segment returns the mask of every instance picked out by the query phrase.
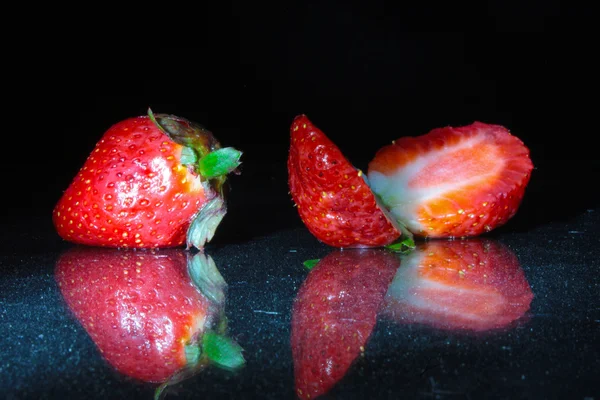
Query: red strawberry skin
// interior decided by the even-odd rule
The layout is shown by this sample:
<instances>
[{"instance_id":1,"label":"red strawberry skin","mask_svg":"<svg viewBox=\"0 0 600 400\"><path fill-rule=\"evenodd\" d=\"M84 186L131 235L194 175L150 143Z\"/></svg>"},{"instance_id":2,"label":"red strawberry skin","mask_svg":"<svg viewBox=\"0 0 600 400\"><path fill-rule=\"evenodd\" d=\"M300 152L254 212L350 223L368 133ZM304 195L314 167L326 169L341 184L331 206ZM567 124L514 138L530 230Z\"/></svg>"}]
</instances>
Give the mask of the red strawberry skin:
<instances>
[{"instance_id":1,"label":"red strawberry skin","mask_svg":"<svg viewBox=\"0 0 600 400\"><path fill-rule=\"evenodd\" d=\"M57 262L55 277L65 302L92 339L107 362L123 374L146 382L162 382L188 364L185 349L186 344L192 344L198 341L204 330L210 317L208 300L200 293L187 274L187 252L182 249L173 249L141 251L75 247L62 254Z\"/></svg>"},{"instance_id":2,"label":"red strawberry skin","mask_svg":"<svg viewBox=\"0 0 600 400\"><path fill-rule=\"evenodd\" d=\"M496 241L474 238L474 239L455 241L430 241L419 243L411 253L401 256L402 262L385 298L386 305L383 314L400 323L418 323L448 330L484 331L503 328L524 315L529 310L533 294L517 258L510 249Z\"/></svg>"},{"instance_id":3,"label":"red strawberry skin","mask_svg":"<svg viewBox=\"0 0 600 400\"><path fill-rule=\"evenodd\" d=\"M523 142L502 126L476 122L470 125L456 128L450 127L434 129L427 134L415 137L403 137L379 150L369 165L368 175L371 186L398 221L404 224L416 236L437 238L476 236L494 229L504 224L515 215L521 202L533 168L528 149Z\"/></svg>"},{"instance_id":4,"label":"red strawberry skin","mask_svg":"<svg viewBox=\"0 0 600 400\"><path fill-rule=\"evenodd\" d=\"M389 244L399 237L400 233L379 206L375 197L365 180L362 172L353 167L333 142L304 115L298 115L291 124L291 140L288 159L288 179L291 194L303 223L315 237L325 244L336 247L377 247Z\"/></svg>"},{"instance_id":5,"label":"red strawberry skin","mask_svg":"<svg viewBox=\"0 0 600 400\"><path fill-rule=\"evenodd\" d=\"M118 122L106 131L54 208L53 221L58 234L67 241L92 246L135 248L162 247L177 247L185 243L187 230L199 211L210 202L216 203L221 201L219 192L193 168L182 164L182 153L185 147L171 139L149 116L138 116ZM201 150L208 153L221 147L209 131L202 130L199 137L192 138ZM186 125L190 122L173 116L176 121ZM219 216L221 219L225 211L223 206Z\"/></svg>"},{"instance_id":6,"label":"red strawberry skin","mask_svg":"<svg viewBox=\"0 0 600 400\"><path fill-rule=\"evenodd\" d=\"M321 260L311 271L301 287L294 302L292 319L291 342L294 368L296 391L299 398L312 399L327 392L344 376L355 359L361 354L375 325L378 312L388 287L399 265L399 260L393 253L380 249L350 249L334 251Z\"/></svg>"}]
</instances>

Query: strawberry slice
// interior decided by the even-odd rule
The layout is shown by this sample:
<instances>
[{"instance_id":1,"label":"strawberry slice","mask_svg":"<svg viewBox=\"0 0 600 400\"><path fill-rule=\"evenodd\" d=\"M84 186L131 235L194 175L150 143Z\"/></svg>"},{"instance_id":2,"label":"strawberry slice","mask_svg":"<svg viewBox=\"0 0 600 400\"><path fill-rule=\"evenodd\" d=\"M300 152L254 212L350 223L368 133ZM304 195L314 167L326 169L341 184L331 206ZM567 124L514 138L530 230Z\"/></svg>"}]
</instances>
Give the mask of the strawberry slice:
<instances>
[{"instance_id":1,"label":"strawberry slice","mask_svg":"<svg viewBox=\"0 0 600 400\"><path fill-rule=\"evenodd\" d=\"M356 169L344 156L336 145L303 114L295 118L291 126L291 142L288 159L289 186L291 194L303 222L312 234L323 243L336 247L374 247L383 246L391 243L400 236L400 231L379 205L367 182L362 171Z\"/></svg>"},{"instance_id":2,"label":"strawberry slice","mask_svg":"<svg viewBox=\"0 0 600 400\"><path fill-rule=\"evenodd\" d=\"M400 263L398 257L393 253L380 249L334 250L315 265L299 290L294 302L292 318L291 341L296 390L298 396L307 400L326 393L345 375L356 358L363 352L377 320L377 315L389 285Z\"/></svg>"},{"instance_id":3,"label":"strawberry slice","mask_svg":"<svg viewBox=\"0 0 600 400\"><path fill-rule=\"evenodd\" d=\"M456 128L448 127L435 129L427 134L416 137L404 137L380 149L369 164L368 176L371 187L397 220L403 223L413 234L423 237L462 237L478 235L501 226L514 216L521 202L533 168L528 149L521 141L502 126L475 122L470 125Z\"/></svg>"},{"instance_id":4,"label":"strawberry slice","mask_svg":"<svg viewBox=\"0 0 600 400\"><path fill-rule=\"evenodd\" d=\"M523 316L529 308L533 298L533 294L517 258L507 247L496 241L474 238L461 241L428 241L421 243L410 253L401 255L401 265L386 295L383 315L400 323L414 323L425 324L439 329L452 330L483 331L502 328Z\"/></svg>"}]
</instances>

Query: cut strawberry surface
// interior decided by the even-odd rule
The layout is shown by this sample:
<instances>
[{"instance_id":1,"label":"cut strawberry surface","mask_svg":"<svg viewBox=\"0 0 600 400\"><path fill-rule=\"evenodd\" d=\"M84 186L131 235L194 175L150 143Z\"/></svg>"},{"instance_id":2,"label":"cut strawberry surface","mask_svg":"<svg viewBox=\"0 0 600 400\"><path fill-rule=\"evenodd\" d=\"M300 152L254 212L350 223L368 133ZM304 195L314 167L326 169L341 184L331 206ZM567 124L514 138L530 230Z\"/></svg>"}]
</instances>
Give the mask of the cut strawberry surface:
<instances>
[{"instance_id":1,"label":"cut strawberry surface","mask_svg":"<svg viewBox=\"0 0 600 400\"><path fill-rule=\"evenodd\" d=\"M455 128L450 127L434 129L427 134L416 137L403 137L379 150L369 165L368 176L371 187L395 218L416 235L424 237L460 237L480 235L504 224L515 215L521 202L533 168L528 149L523 142L501 126L476 122L467 126Z\"/></svg>"},{"instance_id":2,"label":"cut strawberry surface","mask_svg":"<svg viewBox=\"0 0 600 400\"><path fill-rule=\"evenodd\" d=\"M323 243L337 247L374 247L383 246L391 243L400 236L399 230L381 207L366 181L363 173L352 165L333 142L303 114L295 118L291 126L291 141L288 159L289 186L291 194L303 222L312 234Z\"/></svg>"}]
</instances>

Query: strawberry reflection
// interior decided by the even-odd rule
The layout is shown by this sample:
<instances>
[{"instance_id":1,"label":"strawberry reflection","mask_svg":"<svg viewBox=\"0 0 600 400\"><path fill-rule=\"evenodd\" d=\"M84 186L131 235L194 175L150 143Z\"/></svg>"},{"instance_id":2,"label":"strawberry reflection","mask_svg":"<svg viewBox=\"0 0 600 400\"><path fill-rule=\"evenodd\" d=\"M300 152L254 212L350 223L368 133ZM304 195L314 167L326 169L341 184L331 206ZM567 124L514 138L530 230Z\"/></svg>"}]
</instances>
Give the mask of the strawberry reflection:
<instances>
[{"instance_id":1,"label":"strawberry reflection","mask_svg":"<svg viewBox=\"0 0 600 400\"><path fill-rule=\"evenodd\" d=\"M456 241L430 241L418 244L415 250L401 257L401 264L386 296L383 314L393 320L404 324L417 323L448 330L483 331L505 327L522 317L529 309L533 294L517 259L510 249L499 242L487 239L471 239Z\"/></svg>"},{"instance_id":2,"label":"strawberry reflection","mask_svg":"<svg viewBox=\"0 0 600 400\"><path fill-rule=\"evenodd\" d=\"M363 352L367 341L375 325L377 315L389 285L399 265L399 260L396 255L381 249L349 249L333 251L315 265L300 288L293 306L291 340L296 390L298 397L309 399L326 393L343 377L356 358Z\"/></svg>"},{"instance_id":3,"label":"strawberry reflection","mask_svg":"<svg viewBox=\"0 0 600 400\"><path fill-rule=\"evenodd\" d=\"M211 363L232 369L244 363L239 346L224 335L226 327L223 306L227 286L210 256L202 253L193 254L181 249L139 251L74 247L61 254L56 264L55 277L66 304L85 329L106 361L122 374L146 382L165 382L172 384L192 375Z\"/></svg>"}]
</instances>

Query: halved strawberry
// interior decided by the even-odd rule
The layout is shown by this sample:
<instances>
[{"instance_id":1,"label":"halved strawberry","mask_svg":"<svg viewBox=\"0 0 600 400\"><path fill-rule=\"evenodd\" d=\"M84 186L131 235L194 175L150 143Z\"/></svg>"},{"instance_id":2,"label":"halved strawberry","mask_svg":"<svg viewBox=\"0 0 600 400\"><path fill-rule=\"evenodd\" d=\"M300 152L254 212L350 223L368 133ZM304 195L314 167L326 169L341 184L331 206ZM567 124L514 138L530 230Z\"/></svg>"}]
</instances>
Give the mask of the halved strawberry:
<instances>
[{"instance_id":1,"label":"halved strawberry","mask_svg":"<svg viewBox=\"0 0 600 400\"><path fill-rule=\"evenodd\" d=\"M403 223L415 235L426 237L457 237L474 236L491 230L506 223L516 212L522 200L533 166L528 149L523 142L501 126L476 122L470 125L456 128L451 127L439 128L419 137L404 137L380 149L369 164L368 176L371 187L397 220Z\"/></svg>"},{"instance_id":2,"label":"halved strawberry","mask_svg":"<svg viewBox=\"0 0 600 400\"><path fill-rule=\"evenodd\" d=\"M417 323L429 325L439 329L478 331L502 328L522 317L529 308L533 298L533 294L518 259L512 251L501 243L487 239L474 238L469 240L429 241L419 243L413 251L401 256L401 264L387 293L383 315L400 323Z\"/></svg>"},{"instance_id":3,"label":"halved strawberry","mask_svg":"<svg viewBox=\"0 0 600 400\"><path fill-rule=\"evenodd\" d=\"M323 243L337 247L374 247L388 245L400 236L399 230L380 207L368 184L362 171L356 169L343 155L336 145L304 115L298 115L291 124L291 141L288 159L289 187L294 201L298 208L300 217L311 233Z\"/></svg>"}]
</instances>

